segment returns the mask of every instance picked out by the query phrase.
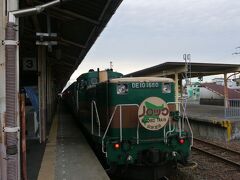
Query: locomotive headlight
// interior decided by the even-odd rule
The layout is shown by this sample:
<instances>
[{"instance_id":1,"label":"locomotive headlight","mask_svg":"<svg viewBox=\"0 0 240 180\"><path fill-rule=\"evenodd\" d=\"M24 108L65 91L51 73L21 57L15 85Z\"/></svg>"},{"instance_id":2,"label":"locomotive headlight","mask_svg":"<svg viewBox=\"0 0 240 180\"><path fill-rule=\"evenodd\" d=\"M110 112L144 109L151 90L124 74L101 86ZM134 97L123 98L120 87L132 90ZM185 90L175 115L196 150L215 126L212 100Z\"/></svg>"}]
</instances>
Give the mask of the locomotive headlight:
<instances>
[{"instance_id":1,"label":"locomotive headlight","mask_svg":"<svg viewBox=\"0 0 240 180\"><path fill-rule=\"evenodd\" d=\"M128 85L126 84L118 84L117 87L117 94L119 95L123 95L128 93Z\"/></svg>"},{"instance_id":2,"label":"locomotive headlight","mask_svg":"<svg viewBox=\"0 0 240 180\"><path fill-rule=\"evenodd\" d=\"M169 83L163 83L162 89L162 93L171 93L171 84Z\"/></svg>"}]
</instances>

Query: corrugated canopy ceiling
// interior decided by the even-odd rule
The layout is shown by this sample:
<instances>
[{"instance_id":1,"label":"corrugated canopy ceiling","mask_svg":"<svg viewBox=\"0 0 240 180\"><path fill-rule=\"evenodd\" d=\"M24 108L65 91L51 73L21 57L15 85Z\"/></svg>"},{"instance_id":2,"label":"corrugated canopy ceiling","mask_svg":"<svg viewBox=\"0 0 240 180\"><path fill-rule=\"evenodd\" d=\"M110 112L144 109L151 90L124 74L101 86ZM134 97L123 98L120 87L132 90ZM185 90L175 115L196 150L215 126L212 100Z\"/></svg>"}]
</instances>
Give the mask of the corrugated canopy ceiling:
<instances>
[{"instance_id":1,"label":"corrugated canopy ceiling","mask_svg":"<svg viewBox=\"0 0 240 180\"><path fill-rule=\"evenodd\" d=\"M36 32L57 33L57 38L53 39L58 42L58 45L52 47L52 51L48 51L48 56L50 60L48 64L53 67L56 80L62 84L66 83L70 76L82 61L112 16L122 1L123 0L72 0L50 8L38 15L28 17L20 18L20 39L22 51L22 56L31 56L33 53L36 40ZM20 0L20 9L34 6L48 2L52 0Z\"/></svg>"}]
</instances>

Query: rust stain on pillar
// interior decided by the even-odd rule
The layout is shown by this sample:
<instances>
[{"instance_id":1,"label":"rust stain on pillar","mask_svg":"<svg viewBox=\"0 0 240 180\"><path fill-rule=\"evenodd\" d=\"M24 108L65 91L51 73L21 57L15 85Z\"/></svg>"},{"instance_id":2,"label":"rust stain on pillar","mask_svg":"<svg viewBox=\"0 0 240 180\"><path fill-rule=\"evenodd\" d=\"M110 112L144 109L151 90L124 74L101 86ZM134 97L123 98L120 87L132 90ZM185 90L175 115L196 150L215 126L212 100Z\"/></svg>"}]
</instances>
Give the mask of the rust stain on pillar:
<instances>
[{"instance_id":1,"label":"rust stain on pillar","mask_svg":"<svg viewBox=\"0 0 240 180\"><path fill-rule=\"evenodd\" d=\"M27 166L26 149L26 115L25 110L26 112L25 105L25 94L21 94L20 97L20 111L21 127L21 166L22 180L27 180Z\"/></svg>"}]
</instances>

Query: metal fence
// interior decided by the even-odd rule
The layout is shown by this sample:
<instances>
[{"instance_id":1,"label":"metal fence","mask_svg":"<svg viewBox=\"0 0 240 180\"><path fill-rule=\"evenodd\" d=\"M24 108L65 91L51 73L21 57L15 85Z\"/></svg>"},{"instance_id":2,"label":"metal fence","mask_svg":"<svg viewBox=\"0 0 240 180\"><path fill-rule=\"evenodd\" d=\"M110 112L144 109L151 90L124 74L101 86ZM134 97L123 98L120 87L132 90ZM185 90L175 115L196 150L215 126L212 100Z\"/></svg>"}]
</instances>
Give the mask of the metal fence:
<instances>
[{"instance_id":1,"label":"metal fence","mask_svg":"<svg viewBox=\"0 0 240 180\"><path fill-rule=\"evenodd\" d=\"M225 109L225 118L240 118L240 99L230 99L226 102L228 103L228 107L226 108Z\"/></svg>"}]
</instances>

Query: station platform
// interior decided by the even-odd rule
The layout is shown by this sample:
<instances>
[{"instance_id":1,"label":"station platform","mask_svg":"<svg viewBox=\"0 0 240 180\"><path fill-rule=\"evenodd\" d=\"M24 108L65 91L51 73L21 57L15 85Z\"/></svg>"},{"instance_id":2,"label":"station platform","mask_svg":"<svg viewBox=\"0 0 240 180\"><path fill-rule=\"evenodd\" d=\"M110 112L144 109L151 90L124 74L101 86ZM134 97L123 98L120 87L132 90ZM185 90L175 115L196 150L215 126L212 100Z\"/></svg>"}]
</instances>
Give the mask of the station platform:
<instances>
[{"instance_id":1,"label":"station platform","mask_svg":"<svg viewBox=\"0 0 240 180\"><path fill-rule=\"evenodd\" d=\"M101 165L94 153L90 147L77 124L73 118L72 115L67 112L63 106L60 106L58 112L55 116L52 124L48 140L45 150L39 174L37 179L40 180L97 180L110 180L104 169Z\"/></svg>"},{"instance_id":2,"label":"station platform","mask_svg":"<svg viewBox=\"0 0 240 180\"><path fill-rule=\"evenodd\" d=\"M222 106L205 105L195 104L190 103L188 104L187 105L187 115L190 121L194 134L194 136L199 136L217 139L221 140L230 141L228 140L240 139L240 118L225 118L224 115L224 107Z\"/></svg>"}]
</instances>

